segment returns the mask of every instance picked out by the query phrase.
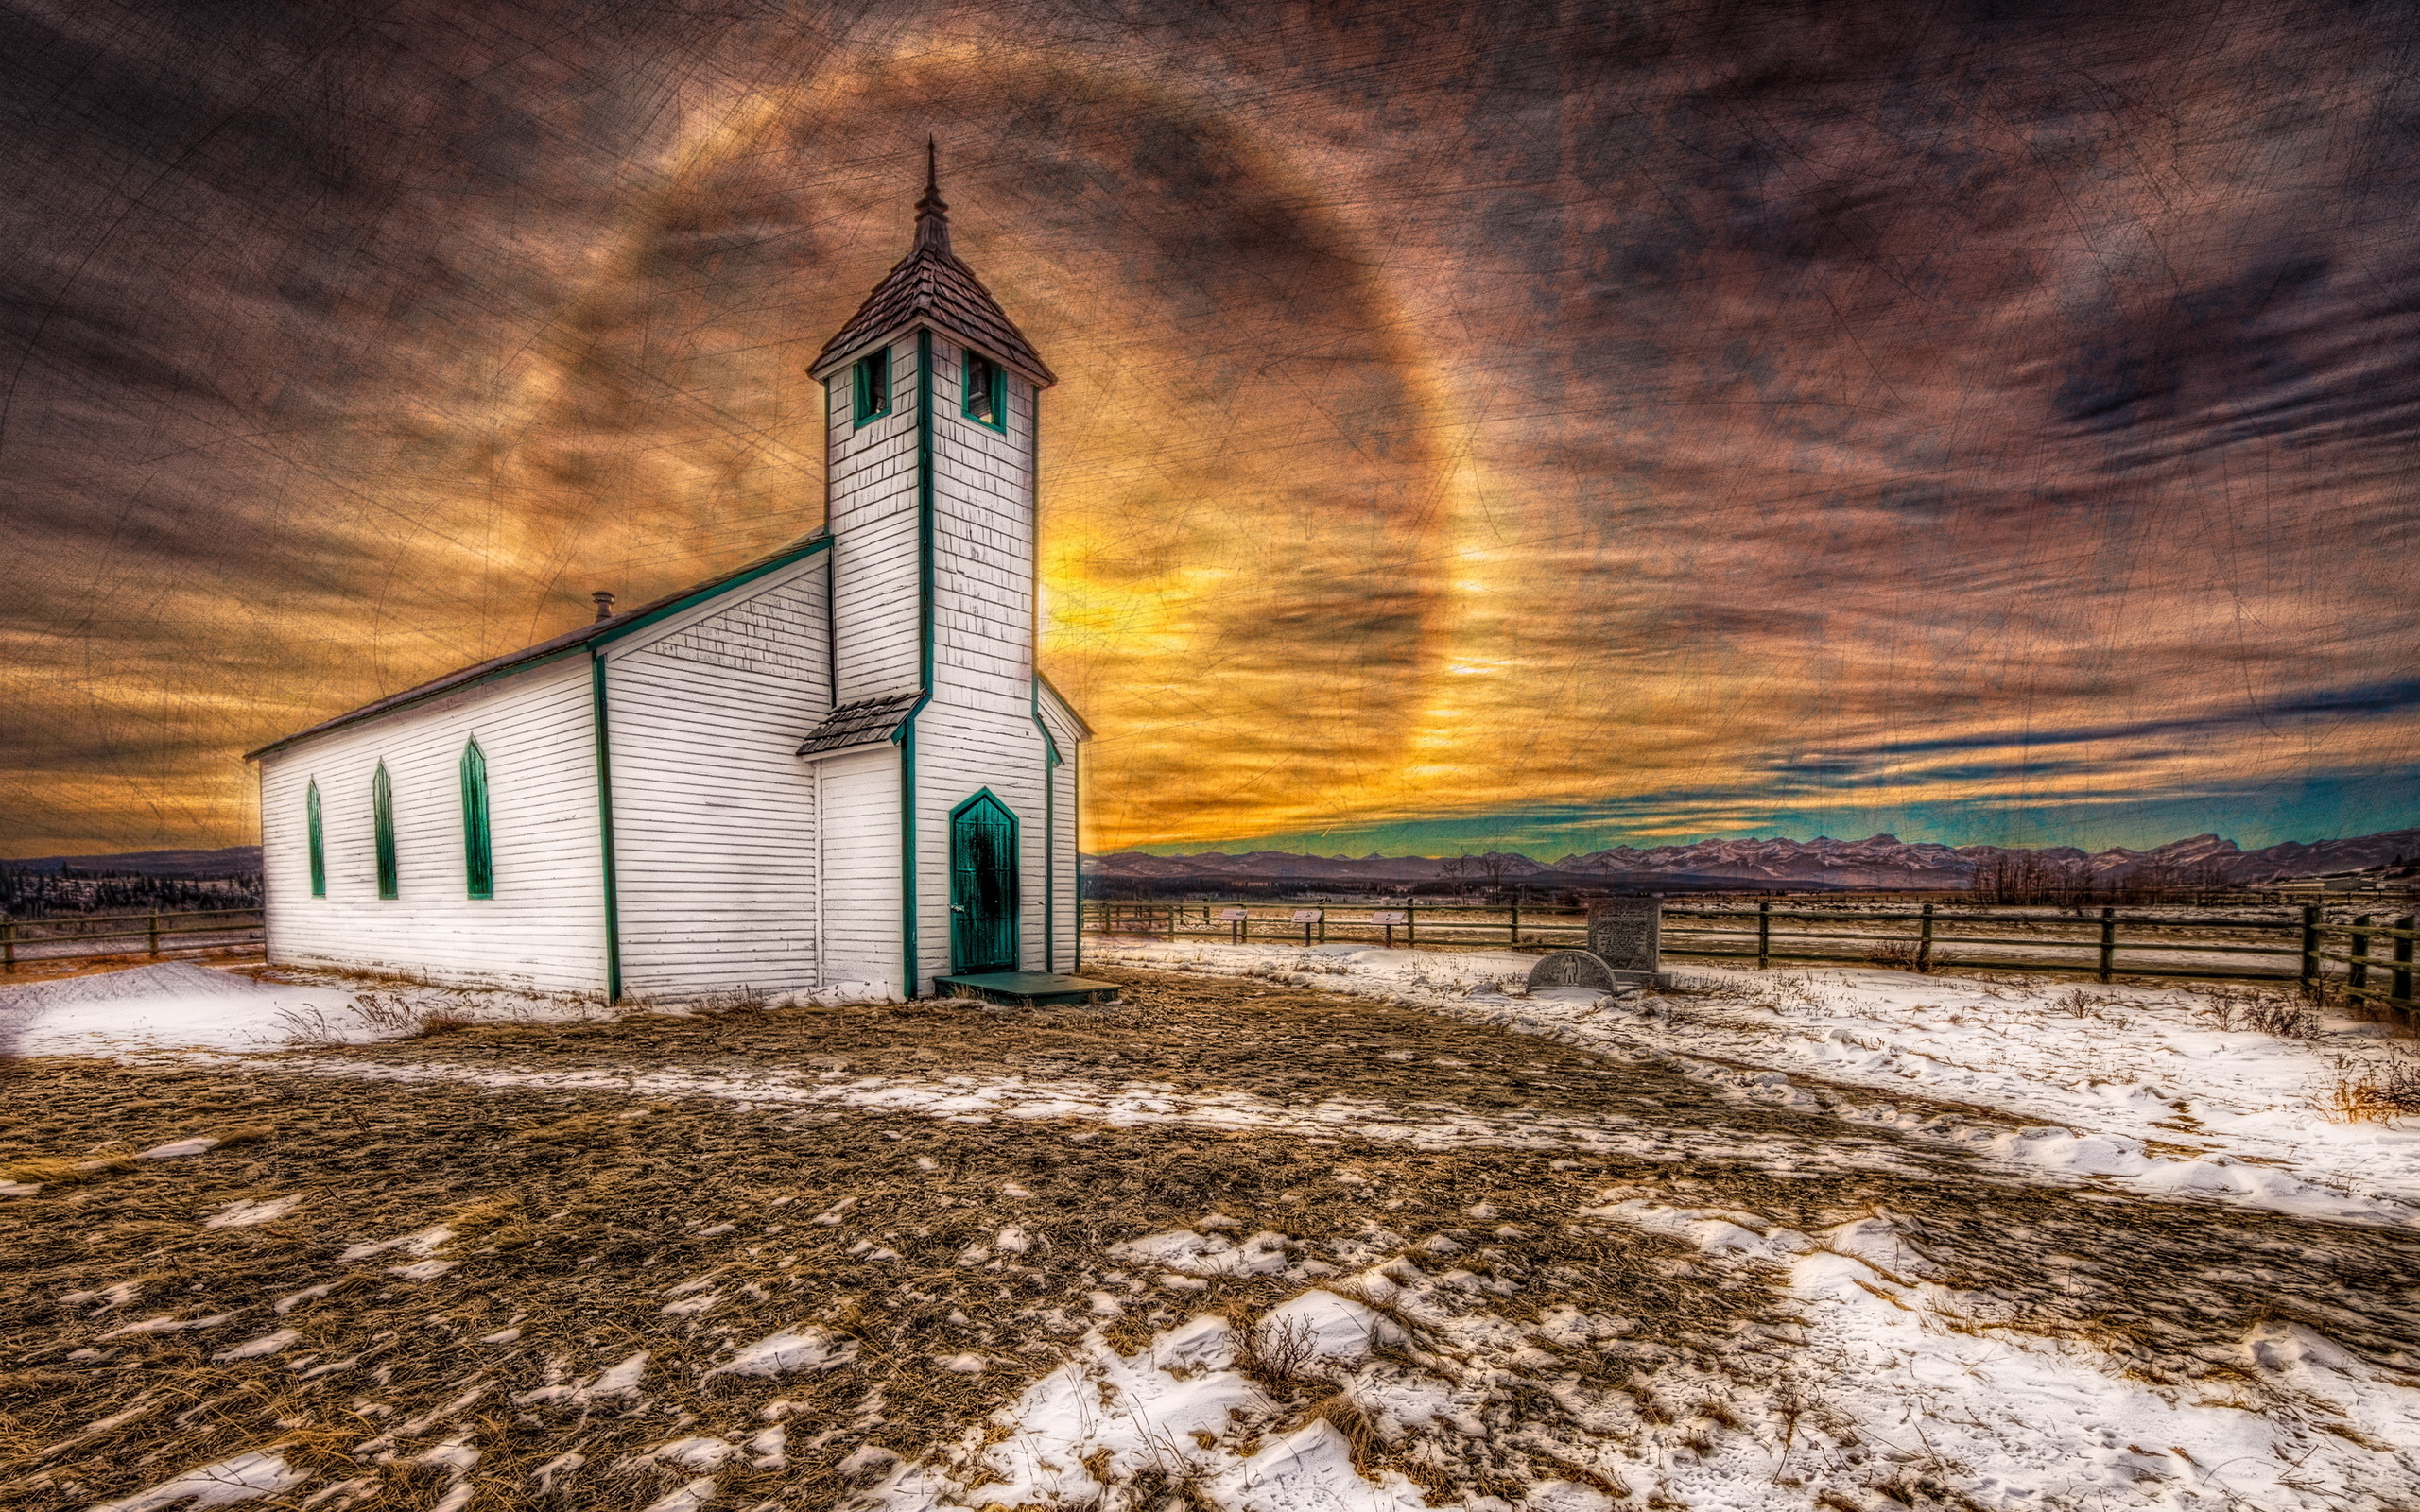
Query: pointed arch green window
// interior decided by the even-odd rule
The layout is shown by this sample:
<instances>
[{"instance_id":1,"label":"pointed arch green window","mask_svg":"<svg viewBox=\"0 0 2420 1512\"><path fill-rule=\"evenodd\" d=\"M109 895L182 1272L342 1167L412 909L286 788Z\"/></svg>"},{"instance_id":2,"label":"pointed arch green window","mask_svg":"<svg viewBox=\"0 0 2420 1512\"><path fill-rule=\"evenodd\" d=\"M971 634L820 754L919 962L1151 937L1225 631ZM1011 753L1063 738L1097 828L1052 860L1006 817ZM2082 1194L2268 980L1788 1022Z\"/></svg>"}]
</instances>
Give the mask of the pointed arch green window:
<instances>
[{"instance_id":1,"label":"pointed arch green window","mask_svg":"<svg viewBox=\"0 0 2420 1512\"><path fill-rule=\"evenodd\" d=\"M1007 372L1001 365L968 349L965 353L963 375L962 410L966 417L1005 434L1007 426Z\"/></svg>"},{"instance_id":2,"label":"pointed arch green window","mask_svg":"<svg viewBox=\"0 0 2420 1512\"><path fill-rule=\"evenodd\" d=\"M459 765L464 857L467 895L473 899L491 899L494 896L488 780L485 757L475 738L466 745Z\"/></svg>"},{"instance_id":3,"label":"pointed arch green window","mask_svg":"<svg viewBox=\"0 0 2420 1512\"><path fill-rule=\"evenodd\" d=\"M387 769L382 761L376 768L372 782L372 823L377 895L382 901L399 898L399 880L391 784Z\"/></svg>"},{"instance_id":4,"label":"pointed arch green window","mask_svg":"<svg viewBox=\"0 0 2420 1512\"><path fill-rule=\"evenodd\" d=\"M305 799L308 867L311 897L323 899L326 895L326 878L322 809L320 795L315 779L307 784Z\"/></svg>"}]
</instances>

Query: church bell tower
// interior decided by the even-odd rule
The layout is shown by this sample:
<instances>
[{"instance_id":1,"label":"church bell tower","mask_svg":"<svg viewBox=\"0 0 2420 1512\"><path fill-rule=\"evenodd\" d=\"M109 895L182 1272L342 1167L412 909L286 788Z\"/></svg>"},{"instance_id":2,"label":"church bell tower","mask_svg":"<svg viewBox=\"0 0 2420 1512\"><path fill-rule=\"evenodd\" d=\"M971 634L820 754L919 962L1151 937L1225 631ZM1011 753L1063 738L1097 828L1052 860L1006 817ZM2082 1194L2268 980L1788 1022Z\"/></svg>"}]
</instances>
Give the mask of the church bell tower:
<instances>
[{"instance_id":1,"label":"church bell tower","mask_svg":"<svg viewBox=\"0 0 2420 1512\"><path fill-rule=\"evenodd\" d=\"M1062 971L1075 954L1073 769L1064 770L1081 722L1053 731L1047 713L1074 716L1036 674L1036 466L1039 397L1056 377L952 245L948 208L938 190L937 153L928 142L927 176L909 249L809 367L827 393L835 713L803 756L883 744L895 747L900 907L891 974L921 996L937 977L980 970ZM825 826L849 822L835 809Z\"/></svg>"}]
</instances>

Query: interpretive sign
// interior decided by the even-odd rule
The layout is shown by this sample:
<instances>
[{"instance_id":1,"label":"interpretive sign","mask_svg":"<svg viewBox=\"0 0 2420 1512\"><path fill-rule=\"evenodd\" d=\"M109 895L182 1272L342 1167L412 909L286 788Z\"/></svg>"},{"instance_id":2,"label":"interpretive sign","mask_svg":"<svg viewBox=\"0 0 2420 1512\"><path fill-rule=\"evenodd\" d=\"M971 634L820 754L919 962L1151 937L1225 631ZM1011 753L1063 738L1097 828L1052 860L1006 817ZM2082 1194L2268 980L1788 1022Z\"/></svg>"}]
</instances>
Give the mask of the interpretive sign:
<instances>
[{"instance_id":1,"label":"interpretive sign","mask_svg":"<svg viewBox=\"0 0 2420 1512\"><path fill-rule=\"evenodd\" d=\"M1591 904L1588 921L1588 952L1616 971L1660 972L1660 897L1607 899Z\"/></svg>"}]
</instances>

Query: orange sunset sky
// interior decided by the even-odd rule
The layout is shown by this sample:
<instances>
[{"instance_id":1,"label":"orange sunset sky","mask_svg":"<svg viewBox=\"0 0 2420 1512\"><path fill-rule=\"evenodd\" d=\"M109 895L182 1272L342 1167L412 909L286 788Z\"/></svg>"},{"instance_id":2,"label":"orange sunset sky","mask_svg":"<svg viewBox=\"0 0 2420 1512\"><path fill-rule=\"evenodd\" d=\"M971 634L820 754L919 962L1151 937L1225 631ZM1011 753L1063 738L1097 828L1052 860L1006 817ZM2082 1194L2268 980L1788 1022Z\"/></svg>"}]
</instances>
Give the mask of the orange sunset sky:
<instances>
[{"instance_id":1,"label":"orange sunset sky","mask_svg":"<svg viewBox=\"0 0 2420 1512\"><path fill-rule=\"evenodd\" d=\"M959 247L1063 378L1044 408L1044 668L1100 730L1086 770L1087 848L1568 851L1717 835L1898 833L1909 840L2146 845L2208 829L2253 845L2420 824L2412 458L2420 365L2420 115L2408 12L2313 6L831 6L498 7L419 2L375 11L25 9L9 20L1 472L11 541L0 601L0 856L239 844L257 837L247 748L399 688L579 625L596 588L633 603L699 580L820 524L821 399L805 363L906 247L925 134L938 136Z\"/></svg>"}]
</instances>

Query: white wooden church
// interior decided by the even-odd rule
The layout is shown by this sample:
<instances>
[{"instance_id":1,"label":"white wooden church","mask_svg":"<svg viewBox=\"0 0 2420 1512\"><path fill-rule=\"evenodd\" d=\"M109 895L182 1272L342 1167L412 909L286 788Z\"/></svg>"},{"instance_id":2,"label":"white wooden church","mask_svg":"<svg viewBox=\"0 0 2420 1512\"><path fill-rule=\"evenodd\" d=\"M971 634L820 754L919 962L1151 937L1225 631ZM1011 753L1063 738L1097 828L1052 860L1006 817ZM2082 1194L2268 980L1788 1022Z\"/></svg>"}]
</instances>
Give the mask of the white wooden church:
<instances>
[{"instance_id":1,"label":"white wooden church","mask_svg":"<svg viewBox=\"0 0 2420 1512\"><path fill-rule=\"evenodd\" d=\"M783 550L668 598L599 618L575 632L422 684L258 749L269 959L548 990L672 997L751 988L777 994L834 988L925 996L942 977L1072 971L1078 960L1077 822L1083 721L1035 670L1037 400L1054 375L951 246L945 206L929 173L911 248L810 367L828 399L827 524Z\"/></svg>"}]
</instances>

